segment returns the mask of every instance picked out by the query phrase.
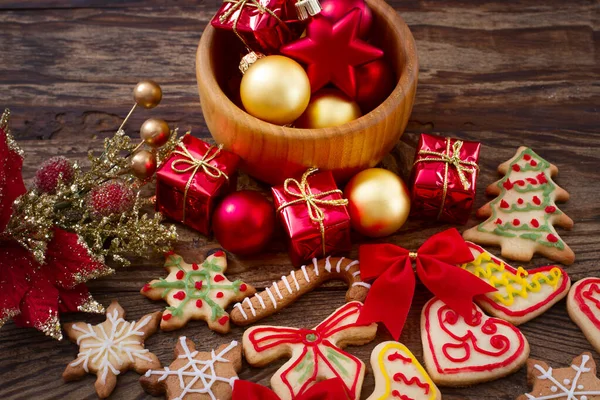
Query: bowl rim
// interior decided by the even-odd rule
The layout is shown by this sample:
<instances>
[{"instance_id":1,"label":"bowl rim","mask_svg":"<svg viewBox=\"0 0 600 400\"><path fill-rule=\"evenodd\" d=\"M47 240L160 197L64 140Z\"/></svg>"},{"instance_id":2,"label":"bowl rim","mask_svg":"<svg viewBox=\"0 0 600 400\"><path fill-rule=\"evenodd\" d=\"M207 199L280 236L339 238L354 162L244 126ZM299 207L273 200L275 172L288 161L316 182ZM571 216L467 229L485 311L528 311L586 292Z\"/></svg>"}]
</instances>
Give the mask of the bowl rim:
<instances>
[{"instance_id":1,"label":"bowl rim","mask_svg":"<svg viewBox=\"0 0 600 400\"><path fill-rule=\"evenodd\" d=\"M262 131L263 135L312 140L316 137L334 137L361 130L364 126L365 117L369 116L369 125L376 124L385 117L384 110L395 110L409 93L416 93L416 89L419 67L417 50L413 35L403 18L384 0L365 0L374 13L387 21L389 25L396 25L400 33L405 38L407 59L401 69L400 78L390 95L374 109L358 118L341 125L326 128L306 129L277 125L254 117L238 106L225 94L216 80L211 58L202 55L209 54L216 30L209 22L201 36L196 55L197 80L213 97L212 102L225 104L232 119L237 120L251 118L257 129Z\"/></svg>"}]
</instances>

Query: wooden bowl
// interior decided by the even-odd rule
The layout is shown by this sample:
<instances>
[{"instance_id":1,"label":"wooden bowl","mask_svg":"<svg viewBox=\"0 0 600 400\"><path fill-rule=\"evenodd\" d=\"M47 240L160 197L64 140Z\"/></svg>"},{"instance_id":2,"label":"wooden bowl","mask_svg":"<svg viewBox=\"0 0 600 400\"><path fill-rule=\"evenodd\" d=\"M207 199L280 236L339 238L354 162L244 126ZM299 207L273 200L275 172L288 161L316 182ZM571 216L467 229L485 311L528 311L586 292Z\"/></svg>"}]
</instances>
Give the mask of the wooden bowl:
<instances>
[{"instance_id":1,"label":"wooden bowl","mask_svg":"<svg viewBox=\"0 0 600 400\"><path fill-rule=\"evenodd\" d=\"M244 53L238 39L229 32L215 30L210 24L204 31L199 44L196 61L196 71L201 104L207 126L216 142L223 144L225 149L235 152L242 158L242 169L252 176L271 184L279 184L286 178L300 175L307 168L313 166L333 171L337 181L344 181L363 169L375 166L397 143L407 124L412 108L416 91L418 74L418 61L413 37L407 25L394 9L383 0L367 0L374 17L371 34L371 43L384 50L386 59L390 62L398 78L397 85L389 97L375 109L358 119L337 127L318 129L298 129L279 126L257 119L238 107L240 74L236 72L240 57Z\"/></svg>"}]
</instances>

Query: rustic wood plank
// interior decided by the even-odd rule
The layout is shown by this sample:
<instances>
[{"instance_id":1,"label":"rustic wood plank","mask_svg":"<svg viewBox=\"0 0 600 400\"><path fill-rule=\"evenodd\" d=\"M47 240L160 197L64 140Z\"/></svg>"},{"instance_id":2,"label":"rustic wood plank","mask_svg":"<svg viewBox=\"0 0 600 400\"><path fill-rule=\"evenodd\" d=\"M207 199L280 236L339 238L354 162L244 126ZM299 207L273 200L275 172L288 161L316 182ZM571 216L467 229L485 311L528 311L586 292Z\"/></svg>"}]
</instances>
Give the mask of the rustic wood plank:
<instances>
[{"instance_id":1,"label":"rustic wood plank","mask_svg":"<svg viewBox=\"0 0 600 400\"><path fill-rule=\"evenodd\" d=\"M412 28L420 56L421 73L417 98L406 135L382 164L407 178L420 131L437 132L483 142L477 205L485 204L484 187L496 179L496 166L513 155L517 145L528 145L559 167L558 183L573 195L561 209L576 221L573 232L559 232L577 254L577 262L567 269L573 280L598 275L600 212L597 200L600 138L598 130L600 96L599 0L549 1L397 1L391 2ZM113 133L131 104L131 88L141 78L152 78L162 83L165 95L160 108L135 113L126 130L133 135L148 116L158 116L205 139L209 137L198 103L193 63L197 41L219 2L136 0L31 0L0 0L0 101L13 109L12 128L27 154L24 171L28 184L41 161L58 153L84 161L87 151L101 149L103 138ZM20 329L9 322L0 333L0 399L49 398L95 398L92 375L77 383L63 384L59 375L77 353L77 346L67 342L57 343L32 330ZM564 300L541 317L521 326L531 345L532 355L560 367L591 346L568 317ZM162 308L165 303L149 301L137 292L146 281L163 274L160 255L134 261L134 267L120 270L116 275L89 283L93 294L104 304L117 297L132 319ZM341 282L330 282L264 322L292 326L313 326L343 302L345 287ZM280 232L266 253L248 258L230 257L230 278L241 278L262 288L291 269ZM199 321L181 330L168 333L158 332L147 343L165 365L170 363L177 336L188 335L205 351L229 340L240 339L244 329L235 328L225 337L210 331ZM510 377L464 389L442 389L445 399L511 399L527 391L524 369ZM432 222L410 221L400 232L385 241L416 249L427 237L447 227ZM422 353L419 331L419 312L429 295L421 285L401 340L421 359ZM219 244L183 228L177 250L188 258L200 256ZM112 398L149 398L137 383L138 375L131 371L121 377ZM259 369L245 365L240 377L266 384L281 362ZM366 361L377 342L388 338L382 330L374 343L348 350ZM268 187L242 176L239 185L265 191ZM84 319L97 323L101 317L77 314L65 316L65 322ZM373 376L366 376L363 399L373 390ZM537 256L526 268L549 263ZM368 241L354 234L354 244ZM358 255L356 244L350 257Z\"/></svg>"}]
</instances>

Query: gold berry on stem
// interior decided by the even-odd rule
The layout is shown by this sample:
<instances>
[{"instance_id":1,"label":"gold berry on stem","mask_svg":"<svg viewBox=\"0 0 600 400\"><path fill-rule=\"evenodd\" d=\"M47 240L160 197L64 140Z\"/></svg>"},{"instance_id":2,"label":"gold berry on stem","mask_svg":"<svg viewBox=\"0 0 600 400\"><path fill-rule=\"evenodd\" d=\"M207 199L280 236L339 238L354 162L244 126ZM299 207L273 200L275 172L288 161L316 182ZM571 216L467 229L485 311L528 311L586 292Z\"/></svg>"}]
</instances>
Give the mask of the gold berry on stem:
<instances>
[{"instance_id":1,"label":"gold berry on stem","mask_svg":"<svg viewBox=\"0 0 600 400\"><path fill-rule=\"evenodd\" d=\"M164 120L156 118L150 118L143 123L140 129L140 136L143 141L148 145L154 148L160 147L167 143L169 139L170 135L170 130L168 124Z\"/></svg>"},{"instance_id":2,"label":"gold berry on stem","mask_svg":"<svg viewBox=\"0 0 600 400\"><path fill-rule=\"evenodd\" d=\"M344 196L349 200L348 209L350 214L352 227L357 231L369 237L383 237L394 233L404 224L408 217L410 210L410 197L407 187L400 177L390 171L379 168L370 168L359 173L350 180L345 189Z\"/></svg>"},{"instance_id":3,"label":"gold berry on stem","mask_svg":"<svg viewBox=\"0 0 600 400\"><path fill-rule=\"evenodd\" d=\"M138 83L135 88L133 94L134 99L136 104L144 108L149 109L156 107L162 99L162 91L160 86L155 82L151 80L146 80Z\"/></svg>"},{"instance_id":4,"label":"gold berry on stem","mask_svg":"<svg viewBox=\"0 0 600 400\"><path fill-rule=\"evenodd\" d=\"M156 154L154 151L142 150L135 153L131 159L131 172L139 179L143 180L148 178L152 176L155 172L157 167L157 163Z\"/></svg>"},{"instance_id":5,"label":"gold berry on stem","mask_svg":"<svg viewBox=\"0 0 600 400\"><path fill-rule=\"evenodd\" d=\"M310 82L306 73L300 64L290 58L278 55L274 55L258 59L245 73L241 81L240 94L243 105L246 111L255 117L274 124L283 125L289 124L296 120L304 111L309 103L311 92Z\"/></svg>"},{"instance_id":6,"label":"gold berry on stem","mask_svg":"<svg viewBox=\"0 0 600 400\"><path fill-rule=\"evenodd\" d=\"M359 105L339 90L335 89L321 89L313 95L307 108L300 118L296 121L295 126L299 128L314 129L331 127L344 124L360 117L362 114Z\"/></svg>"}]
</instances>

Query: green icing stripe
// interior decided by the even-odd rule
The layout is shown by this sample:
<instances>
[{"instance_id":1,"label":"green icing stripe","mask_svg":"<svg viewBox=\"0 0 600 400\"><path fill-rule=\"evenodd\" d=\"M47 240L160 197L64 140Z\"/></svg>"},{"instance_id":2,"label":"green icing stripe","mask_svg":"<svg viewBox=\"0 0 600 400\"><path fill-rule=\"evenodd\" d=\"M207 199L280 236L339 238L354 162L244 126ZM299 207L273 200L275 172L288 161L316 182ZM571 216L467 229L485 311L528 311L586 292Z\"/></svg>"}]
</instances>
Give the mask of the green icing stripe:
<instances>
[{"instance_id":1,"label":"green icing stripe","mask_svg":"<svg viewBox=\"0 0 600 400\"><path fill-rule=\"evenodd\" d=\"M347 359L347 357L346 357L342 354L331 349L332 348L327 348L327 352L326 356L328 360L335 364L338 369L343 375L348 377L349 373L342 363L342 361L348 360Z\"/></svg>"}]
</instances>

